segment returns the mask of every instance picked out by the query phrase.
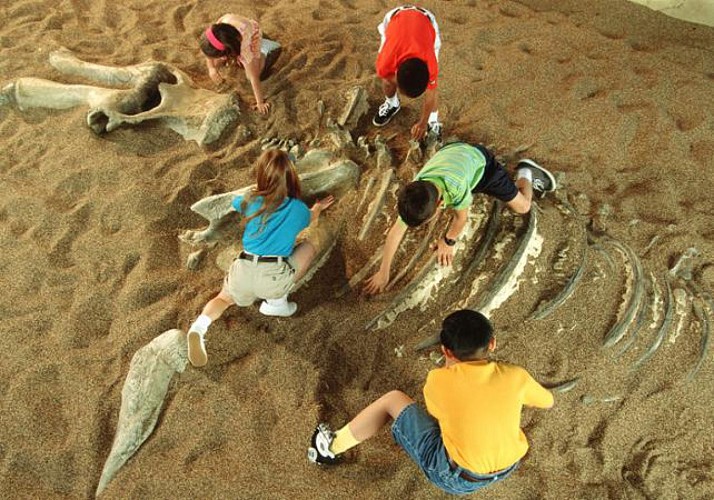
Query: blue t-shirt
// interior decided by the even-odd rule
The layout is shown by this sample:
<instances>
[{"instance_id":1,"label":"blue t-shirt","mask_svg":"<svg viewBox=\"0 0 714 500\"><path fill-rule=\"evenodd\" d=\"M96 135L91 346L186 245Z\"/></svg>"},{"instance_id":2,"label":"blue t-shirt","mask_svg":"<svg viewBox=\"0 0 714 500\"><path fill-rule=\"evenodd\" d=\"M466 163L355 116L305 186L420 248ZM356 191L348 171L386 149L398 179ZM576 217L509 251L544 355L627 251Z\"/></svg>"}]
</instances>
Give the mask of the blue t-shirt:
<instances>
[{"instance_id":1,"label":"blue t-shirt","mask_svg":"<svg viewBox=\"0 0 714 500\"><path fill-rule=\"evenodd\" d=\"M270 214L263 225L263 214L248 221L242 240L244 250L250 253L258 255L279 256L287 257L291 255L298 233L309 225L311 217L310 211L303 201L287 197L275 211ZM256 212L262 205L263 201L262 197L258 196L253 199L246 208L245 214L241 209L241 204L244 196L237 196L232 203L233 208L239 213L245 216L249 216Z\"/></svg>"}]
</instances>

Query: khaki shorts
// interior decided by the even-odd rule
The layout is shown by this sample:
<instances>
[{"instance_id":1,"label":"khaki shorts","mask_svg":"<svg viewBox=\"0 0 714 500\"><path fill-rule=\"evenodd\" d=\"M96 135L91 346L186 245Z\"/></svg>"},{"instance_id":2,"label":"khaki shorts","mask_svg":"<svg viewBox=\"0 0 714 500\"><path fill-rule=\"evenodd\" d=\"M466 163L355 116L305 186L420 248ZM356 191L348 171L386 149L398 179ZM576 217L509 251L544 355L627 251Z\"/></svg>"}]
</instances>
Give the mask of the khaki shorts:
<instances>
[{"instance_id":1,"label":"khaki shorts","mask_svg":"<svg viewBox=\"0 0 714 500\"><path fill-rule=\"evenodd\" d=\"M294 285L295 266L289 256L281 262L255 262L248 260L235 258L224 281L223 289L234 301L238 306L245 307L252 305L258 299L276 299L287 295Z\"/></svg>"}]
</instances>

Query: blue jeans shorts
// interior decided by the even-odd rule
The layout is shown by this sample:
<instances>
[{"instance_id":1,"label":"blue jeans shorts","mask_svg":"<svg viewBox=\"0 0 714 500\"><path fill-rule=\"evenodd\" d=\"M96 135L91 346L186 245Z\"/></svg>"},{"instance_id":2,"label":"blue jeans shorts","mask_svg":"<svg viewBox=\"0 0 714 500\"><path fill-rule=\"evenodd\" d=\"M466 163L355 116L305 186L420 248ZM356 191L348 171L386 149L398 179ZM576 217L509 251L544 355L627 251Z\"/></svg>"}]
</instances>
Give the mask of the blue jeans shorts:
<instances>
[{"instance_id":1,"label":"blue jeans shorts","mask_svg":"<svg viewBox=\"0 0 714 500\"><path fill-rule=\"evenodd\" d=\"M430 482L450 494L467 494L488 486L509 476L517 467L519 462L501 471L490 474L477 474L451 464L444 446L438 422L417 404L413 403L406 407L398 416L392 426L392 434L396 442L405 450L424 473ZM471 477L472 481L462 478L463 472Z\"/></svg>"}]
</instances>

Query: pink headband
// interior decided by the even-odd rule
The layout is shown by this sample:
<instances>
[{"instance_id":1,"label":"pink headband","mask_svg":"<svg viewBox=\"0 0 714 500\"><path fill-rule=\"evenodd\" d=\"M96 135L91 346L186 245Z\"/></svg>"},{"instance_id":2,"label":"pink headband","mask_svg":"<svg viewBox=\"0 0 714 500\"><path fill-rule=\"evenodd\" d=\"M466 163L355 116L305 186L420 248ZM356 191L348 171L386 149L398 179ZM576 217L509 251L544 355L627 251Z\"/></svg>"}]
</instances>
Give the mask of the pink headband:
<instances>
[{"instance_id":1,"label":"pink headband","mask_svg":"<svg viewBox=\"0 0 714 500\"><path fill-rule=\"evenodd\" d=\"M206 37L211 45L217 50L222 51L226 49L225 45L215 36L212 30L212 26L209 26L205 32Z\"/></svg>"}]
</instances>

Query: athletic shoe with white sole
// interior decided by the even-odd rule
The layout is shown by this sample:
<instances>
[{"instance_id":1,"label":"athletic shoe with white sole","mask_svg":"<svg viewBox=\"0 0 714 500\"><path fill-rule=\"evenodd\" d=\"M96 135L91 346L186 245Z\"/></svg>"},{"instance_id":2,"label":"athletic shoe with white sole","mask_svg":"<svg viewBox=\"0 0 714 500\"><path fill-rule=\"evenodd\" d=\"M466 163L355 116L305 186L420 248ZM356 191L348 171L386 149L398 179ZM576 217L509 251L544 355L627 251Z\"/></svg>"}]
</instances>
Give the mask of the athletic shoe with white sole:
<instances>
[{"instance_id":1,"label":"athletic shoe with white sole","mask_svg":"<svg viewBox=\"0 0 714 500\"><path fill-rule=\"evenodd\" d=\"M333 465L339 462L338 458L334 453L330 451L330 446L334 440L335 434L326 423L319 423L312 436L310 446L308 449L308 461L321 465Z\"/></svg>"},{"instance_id":2,"label":"athletic shoe with white sole","mask_svg":"<svg viewBox=\"0 0 714 500\"><path fill-rule=\"evenodd\" d=\"M266 299L260 304L259 311L263 314L268 316L287 317L293 316L297 309L297 304L294 302L289 302L285 299Z\"/></svg>"},{"instance_id":3,"label":"athletic shoe with white sole","mask_svg":"<svg viewBox=\"0 0 714 500\"><path fill-rule=\"evenodd\" d=\"M194 367L201 367L207 365L207 353L205 347L205 332L201 333L197 331L189 331L187 335L188 353L188 359Z\"/></svg>"},{"instance_id":4,"label":"athletic shoe with white sole","mask_svg":"<svg viewBox=\"0 0 714 500\"><path fill-rule=\"evenodd\" d=\"M533 190L542 195L548 192L552 192L556 189L557 185L556 179L549 171L538 164L535 161L528 159L519 160L516 170L523 168L527 168L531 170L533 179L532 182Z\"/></svg>"},{"instance_id":5,"label":"athletic shoe with white sole","mask_svg":"<svg viewBox=\"0 0 714 500\"><path fill-rule=\"evenodd\" d=\"M386 125L392 118L400 109L400 105L393 106L386 100L379 108L372 121L373 125L380 127Z\"/></svg>"}]
</instances>

